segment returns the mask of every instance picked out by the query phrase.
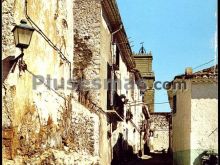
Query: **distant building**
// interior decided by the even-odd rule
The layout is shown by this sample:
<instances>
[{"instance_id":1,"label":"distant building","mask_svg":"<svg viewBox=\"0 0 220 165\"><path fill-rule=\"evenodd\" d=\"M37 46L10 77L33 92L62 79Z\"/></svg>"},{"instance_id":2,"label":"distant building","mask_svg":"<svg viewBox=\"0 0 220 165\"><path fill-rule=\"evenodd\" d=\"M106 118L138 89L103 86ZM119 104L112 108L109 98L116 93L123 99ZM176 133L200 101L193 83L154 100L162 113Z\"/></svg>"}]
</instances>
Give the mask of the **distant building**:
<instances>
[{"instance_id":1,"label":"distant building","mask_svg":"<svg viewBox=\"0 0 220 165\"><path fill-rule=\"evenodd\" d=\"M155 76L153 71L152 68L152 63L153 57L151 52L147 53L146 52L143 46L142 46L138 54L133 54L134 56L135 61L136 65L136 69L140 71L142 77L146 85L146 91L144 91L144 96L143 101L148 105L149 111L150 112L154 112L154 93L155 95L154 86Z\"/></svg>"},{"instance_id":2,"label":"distant building","mask_svg":"<svg viewBox=\"0 0 220 165\"><path fill-rule=\"evenodd\" d=\"M172 125L173 129L172 142L173 157L174 165L195 165L200 164L201 154L205 151L211 151L218 152L218 91L217 77L218 75L218 65L212 67L193 73L192 74L192 69L188 68L185 74L176 76L169 87L168 92L169 100L172 111Z\"/></svg>"},{"instance_id":3,"label":"distant building","mask_svg":"<svg viewBox=\"0 0 220 165\"><path fill-rule=\"evenodd\" d=\"M151 152L160 152L163 150L168 151L171 141L171 113L169 112L153 112L155 113L150 113L149 126L151 127L149 128L150 134L150 138L148 143L149 149L150 147Z\"/></svg>"}]
</instances>

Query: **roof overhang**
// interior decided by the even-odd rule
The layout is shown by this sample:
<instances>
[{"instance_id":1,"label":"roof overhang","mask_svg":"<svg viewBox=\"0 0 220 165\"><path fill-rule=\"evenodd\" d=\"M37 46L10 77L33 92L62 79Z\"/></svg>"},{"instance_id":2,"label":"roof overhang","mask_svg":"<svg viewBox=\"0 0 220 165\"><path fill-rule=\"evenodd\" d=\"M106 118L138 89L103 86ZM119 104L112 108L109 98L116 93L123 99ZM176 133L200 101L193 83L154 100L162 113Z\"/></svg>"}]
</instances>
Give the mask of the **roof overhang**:
<instances>
[{"instance_id":1,"label":"roof overhang","mask_svg":"<svg viewBox=\"0 0 220 165\"><path fill-rule=\"evenodd\" d=\"M136 67L134 59L132 55L132 51L130 45L122 22L117 4L115 0L102 0L102 5L103 11L108 20L110 26L111 32L112 33L120 28L121 24L122 25L122 29L118 31L118 32L114 34L113 39L118 42L116 43L119 49L121 53L122 59L125 63L129 71ZM124 43L122 44L117 44L118 43Z\"/></svg>"}]
</instances>

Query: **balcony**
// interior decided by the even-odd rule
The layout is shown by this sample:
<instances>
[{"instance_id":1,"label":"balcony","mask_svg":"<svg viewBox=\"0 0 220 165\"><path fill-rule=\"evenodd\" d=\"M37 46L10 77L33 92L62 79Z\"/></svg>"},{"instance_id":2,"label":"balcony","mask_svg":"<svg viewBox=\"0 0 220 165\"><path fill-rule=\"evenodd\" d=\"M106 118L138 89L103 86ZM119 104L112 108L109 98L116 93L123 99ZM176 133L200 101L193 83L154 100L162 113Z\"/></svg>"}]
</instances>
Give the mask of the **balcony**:
<instances>
[{"instance_id":1,"label":"balcony","mask_svg":"<svg viewBox=\"0 0 220 165\"><path fill-rule=\"evenodd\" d=\"M110 105L110 101L111 95L109 90L108 93L108 99L107 114L110 121L123 121L124 119L124 104L121 97L117 94L118 93L114 91L113 96L113 105Z\"/></svg>"}]
</instances>

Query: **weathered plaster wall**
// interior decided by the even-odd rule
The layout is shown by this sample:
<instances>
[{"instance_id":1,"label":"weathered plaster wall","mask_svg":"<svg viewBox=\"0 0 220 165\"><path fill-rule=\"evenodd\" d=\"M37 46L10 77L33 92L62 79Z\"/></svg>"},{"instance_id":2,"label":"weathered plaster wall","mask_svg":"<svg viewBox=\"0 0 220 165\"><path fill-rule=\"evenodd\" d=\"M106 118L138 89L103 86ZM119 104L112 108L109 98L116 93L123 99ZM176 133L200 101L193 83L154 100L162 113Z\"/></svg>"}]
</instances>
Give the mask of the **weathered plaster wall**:
<instances>
[{"instance_id":1,"label":"weathered plaster wall","mask_svg":"<svg viewBox=\"0 0 220 165\"><path fill-rule=\"evenodd\" d=\"M140 95L140 91L137 86L137 84L134 84L134 97L132 97L132 93L130 89L128 92L128 99L135 104L136 104L135 106L131 106L130 109L133 115L132 119L132 123L130 122L128 122L129 127L128 125L129 134L128 138L129 144L131 144L133 148L134 153L139 153L137 152L141 149L143 152L143 148L144 142L143 138L141 138L141 143L140 140L140 134L138 130L140 130L140 125L142 121L144 118L142 111L142 104L137 104L140 103L142 101L142 97ZM143 136L143 133L142 134ZM141 147L140 146L141 144Z\"/></svg>"},{"instance_id":2,"label":"weathered plaster wall","mask_svg":"<svg viewBox=\"0 0 220 165\"><path fill-rule=\"evenodd\" d=\"M128 144L132 146L133 152L135 154L137 154L140 149L140 145L142 146L141 149L143 149L143 145L143 141L141 141L142 144L140 144L140 133L138 131L131 122L128 122L127 126L128 132L128 137L127 141L128 139Z\"/></svg>"},{"instance_id":3,"label":"weathered plaster wall","mask_svg":"<svg viewBox=\"0 0 220 165\"><path fill-rule=\"evenodd\" d=\"M92 112L85 107L77 103L73 98L71 94L71 90L63 89L56 90L51 81L51 90L42 84L37 86L36 90L33 90L33 78L40 74L44 78L44 82L47 83L46 76L49 75L51 79L56 78L59 86L61 82L61 78L68 80L70 74L68 64L61 60L57 52L35 31L32 37L31 43L28 49L24 51L24 59L27 65L28 71L20 73L17 66L14 73L9 72L10 67L6 60L11 56L17 56L21 52L14 46L13 35L11 32L14 23L18 24L21 19L25 18L24 11L25 1L17 1L11 0L2 2L3 8L3 55L2 60L4 65L3 94L3 121L2 125L3 131L3 157L9 159L14 158L10 164L34 163L38 164L42 163L71 164L74 162L80 164L96 164L99 160L99 120L98 115ZM32 0L28 0L28 12L30 17L51 40L64 54L70 61L73 61L74 45L74 15L73 11L75 5L72 0L42 1ZM87 76L90 74L85 71ZM97 11L95 7L94 11Z\"/></svg>"},{"instance_id":4,"label":"weathered plaster wall","mask_svg":"<svg viewBox=\"0 0 220 165\"><path fill-rule=\"evenodd\" d=\"M203 151L208 150L214 150L216 153L218 150L218 92L217 88L218 88L216 83L194 83L192 85L191 118L191 164L198 164L200 163L198 159L199 155L202 154Z\"/></svg>"},{"instance_id":5,"label":"weathered plaster wall","mask_svg":"<svg viewBox=\"0 0 220 165\"><path fill-rule=\"evenodd\" d=\"M101 35L100 58L101 63L100 68L101 90L100 88L100 98L102 98L102 100L100 103L103 110L107 110L107 84L104 84L107 79L107 63L111 64L111 35L107 25L107 23L103 16L103 13L100 14L102 14L100 26L101 31ZM102 164L110 164L112 157L112 151L111 140L109 139L107 139L107 132L110 131L110 126L107 122L107 117L103 115L100 118L101 121L100 130L102 132L100 135L100 149Z\"/></svg>"},{"instance_id":6,"label":"weathered plaster wall","mask_svg":"<svg viewBox=\"0 0 220 165\"><path fill-rule=\"evenodd\" d=\"M33 104L35 98L39 100L39 96L36 96L48 91L42 84L37 91L33 91L33 83L32 81L33 75L42 75L46 80L46 75L50 74L51 78L58 78L58 82L62 76L64 78L69 78L69 69L64 61L62 65L58 54L47 43L37 32L34 32L31 43L29 47L25 52L24 59L27 65L29 72L22 73L20 78L18 72L18 67L16 67L15 73L8 73L4 80L5 92L7 95L7 87L10 88L16 86L14 90L15 92L15 99L13 103L16 108L14 110L15 118L13 121L16 123L20 121L22 116L24 112L23 110L25 105L29 104ZM28 11L39 10L37 15L30 12L30 16L36 23L46 34L64 53L69 59L74 54L70 52L68 56L66 52L68 48L73 50L72 42L74 37L70 35L72 30L72 26L71 25L73 22L72 16L68 16L72 11L66 11L66 6L67 1L60 1L48 3L33 1L29 0L28 3ZM25 18L24 13L24 6L25 6L23 1L4 1L3 4L4 7L3 10L5 14L3 14L3 19L5 23L3 25L3 44L3 61L10 56L15 56L19 55L20 51L14 47L13 34L10 32L13 27L12 23L16 23L19 24L19 21L23 18ZM67 20L71 20L68 27L64 26L63 22L67 22ZM58 14L56 18L54 18L54 14ZM71 6L71 3L68 4ZM67 94L69 93L67 90Z\"/></svg>"},{"instance_id":7,"label":"weathered plaster wall","mask_svg":"<svg viewBox=\"0 0 220 165\"><path fill-rule=\"evenodd\" d=\"M191 123L191 83L190 81L186 81L187 85L187 90L177 90L176 93L177 101L176 106L177 104L176 110L177 110L175 114L173 114L172 129L172 137L173 141L172 142L173 158L174 164L182 165L189 164L190 164L190 147L191 141L190 143Z\"/></svg>"},{"instance_id":8,"label":"weathered plaster wall","mask_svg":"<svg viewBox=\"0 0 220 165\"><path fill-rule=\"evenodd\" d=\"M169 113L151 113L150 121L150 128L153 132L152 138L150 138L150 150L155 151L162 151L163 149L167 150L169 147Z\"/></svg>"}]
</instances>

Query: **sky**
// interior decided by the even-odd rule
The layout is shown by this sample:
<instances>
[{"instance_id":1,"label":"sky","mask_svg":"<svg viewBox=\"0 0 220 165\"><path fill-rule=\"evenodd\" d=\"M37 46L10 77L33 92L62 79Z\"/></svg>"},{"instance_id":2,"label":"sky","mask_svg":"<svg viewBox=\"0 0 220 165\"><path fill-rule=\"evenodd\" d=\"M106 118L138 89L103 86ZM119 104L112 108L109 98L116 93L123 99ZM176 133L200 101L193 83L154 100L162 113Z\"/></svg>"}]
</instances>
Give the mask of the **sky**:
<instances>
[{"instance_id":1,"label":"sky","mask_svg":"<svg viewBox=\"0 0 220 165\"><path fill-rule=\"evenodd\" d=\"M215 58L216 54L216 41L215 37L217 33L216 31L217 21L217 0L117 0L118 6L123 23L133 51L138 52L141 46L140 43L144 41L144 47L147 52L151 51L153 56L153 69L155 73L155 81L159 81L163 82L172 80L176 75L185 73L185 67L190 67L194 68ZM155 90L155 103L167 102L168 100L166 90ZM169 112L170 110L169 104L155 104L155 112ZM214 65L216 60L215 60L210 63L202 66L193 71L197 71Z\"/></svg>"}]
</instances>

